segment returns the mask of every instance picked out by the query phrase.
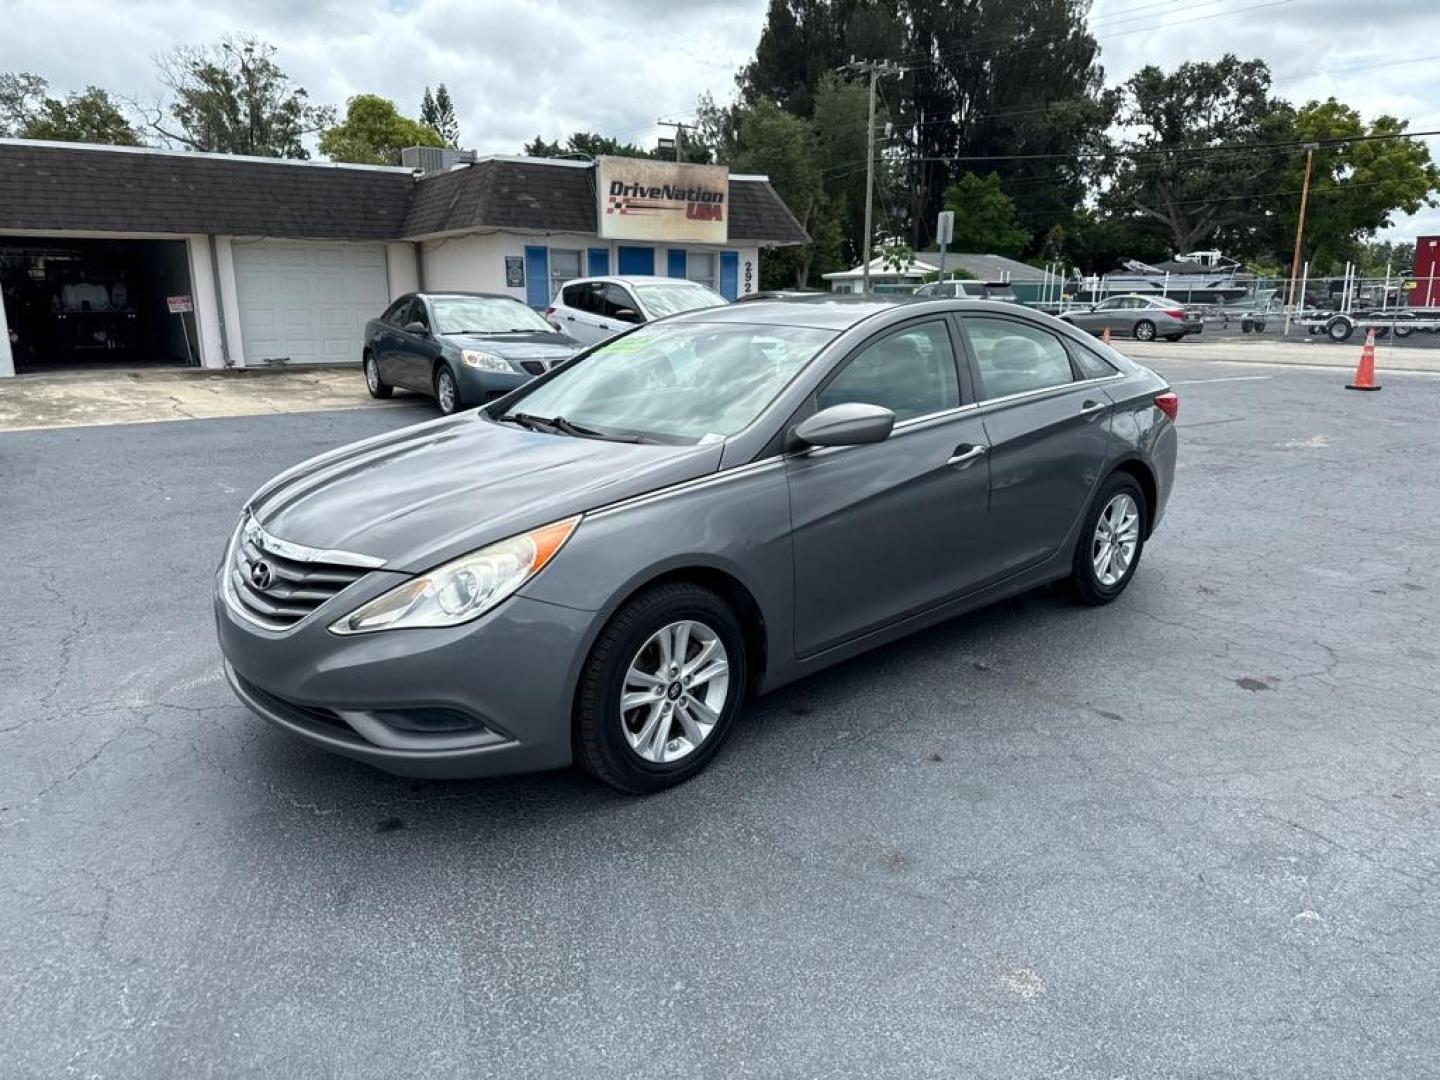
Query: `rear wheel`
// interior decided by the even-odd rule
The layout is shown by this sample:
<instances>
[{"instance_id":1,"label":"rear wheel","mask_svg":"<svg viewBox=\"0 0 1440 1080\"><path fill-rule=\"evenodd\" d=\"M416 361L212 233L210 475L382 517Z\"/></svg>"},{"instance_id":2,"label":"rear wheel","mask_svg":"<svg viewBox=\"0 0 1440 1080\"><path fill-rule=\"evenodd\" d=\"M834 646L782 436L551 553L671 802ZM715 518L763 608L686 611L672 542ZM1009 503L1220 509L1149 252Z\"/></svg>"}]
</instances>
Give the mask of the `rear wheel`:
<instances>
[{"instance_id":1,"label":"rear wheel","mask_svg":"<svg viewBox=\"0 0 1440 1080\"><path fill-rule=\"evenodd\" d=\"M1133 331L1134 338L1139 341L1146 342L1154 340L1156 333L1156 329L1155 325L1152 321L1145 319L1141 319L1135 325Z\"/></svg>"},{"instance_id":2,"label":"rear wheel","mask_svg":"<svg viewBox=\"0 0 1440 1080\"><path fill-rule=\"evenodd\" d=\"M441 366L436 374L434 383L435 397L441 413L448 416L453 414L459 410L462 404L459 390L453 373L448 366Z\"/></svg>"},{"instance_id":3,"label":"rear wheel","mask_svg":"<svg viewBox=\"0 0 1440 1080\"><path fill-rule=\"evenodd\" d=\"M1340 343L1349 339L1354 330L1354 323L1343 315L1329 321L1325 327L1325 332L1332 341Z\"/></svg>"},{"instance_id":4,"label":"rear wheel","mask_svg":"<svg viewBox=\"0 0 1440 1080\"><path fill-rule=\"evenodd\" d=\"M1085 604L1102 605L1111 602L1124 591L1134 574L1142 555L1148 510L1144 493L1137 481L1127 473L1117 472L1106 481L1087 516L1075 554L1070 581L1076 597Z\"/></svg>"},{"instance_id":5,"label":"rear wheel","mask_svg":"<svg viewBox=\"0 0 1440 1080\"><path fill-rule=\"evenodd\" d=\"M380 399L389 399L393 393L393 387L382 380L378 368L378 363L373 354L367 350L364 355L362 363L368 391L373 398Z\"/></svg>"},{"instance_id":6,"label":"rear wheel","mask_svg":"<svg viewBox=\"0 0 1440 1080\"><path fill-rule=\"evenodd\" d=\"M686 582L659 586L637 597L618 613L601 634L586 663L580 682L575 719L576 762L612 787L633 794L648 794L683 782L704 768L717 752L741 708L746 686L746 654L740 626L729 606L711 591Z\"/></svg>"}]
</instances>

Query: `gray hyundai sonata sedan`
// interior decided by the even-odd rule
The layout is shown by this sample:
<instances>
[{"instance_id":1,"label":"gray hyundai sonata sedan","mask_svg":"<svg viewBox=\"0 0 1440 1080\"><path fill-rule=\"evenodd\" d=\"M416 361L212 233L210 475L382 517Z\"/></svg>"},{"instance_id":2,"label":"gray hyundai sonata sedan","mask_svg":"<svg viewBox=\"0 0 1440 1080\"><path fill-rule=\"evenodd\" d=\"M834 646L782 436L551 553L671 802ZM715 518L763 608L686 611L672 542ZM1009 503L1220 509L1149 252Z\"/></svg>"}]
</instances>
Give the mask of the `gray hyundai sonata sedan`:
<instances>
[{"instance_id":1,"label":"gray hyundai sonata sedan","mask_svg":"<svg viewBox=\"0 0 1440 1080\"><path fill-rule=\"evenodd\" d=\"M690 778L715 755L749 698L894 639L1021 591L1066 578L1080 602L1103 605L1126 589L1165 507L1175 471L1177 398L1159 376L1050 316L985 301L822 297L711 308L649 324L593 348L486 407L345 446L278 475L247 501L218 572L215 610L228 681L251 710L306 742L403 775L470 778L578 764L626 792L651 792Z\"/></svg>"}]
</instances>

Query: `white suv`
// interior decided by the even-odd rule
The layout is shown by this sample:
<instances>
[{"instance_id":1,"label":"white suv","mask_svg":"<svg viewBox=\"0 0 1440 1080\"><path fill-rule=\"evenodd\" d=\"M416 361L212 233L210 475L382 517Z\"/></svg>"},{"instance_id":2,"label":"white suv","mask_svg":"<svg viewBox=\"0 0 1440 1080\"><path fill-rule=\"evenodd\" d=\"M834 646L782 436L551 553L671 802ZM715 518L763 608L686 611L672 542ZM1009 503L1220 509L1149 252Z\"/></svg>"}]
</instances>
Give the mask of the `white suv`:
<instances>
[{"instance_id":1,"label":"white suv","mask_svg":"<svg viewBox=\"0 0 1440 1080\"><path fill-rule=\"evenodd\" d=\"M560 331L588 345L607 339L632 325L695 309L727 304L721 295L704 285L679 278L636 276L583 278L566 282L545 313L546 318Z\"/></svg>"}]
</instances>

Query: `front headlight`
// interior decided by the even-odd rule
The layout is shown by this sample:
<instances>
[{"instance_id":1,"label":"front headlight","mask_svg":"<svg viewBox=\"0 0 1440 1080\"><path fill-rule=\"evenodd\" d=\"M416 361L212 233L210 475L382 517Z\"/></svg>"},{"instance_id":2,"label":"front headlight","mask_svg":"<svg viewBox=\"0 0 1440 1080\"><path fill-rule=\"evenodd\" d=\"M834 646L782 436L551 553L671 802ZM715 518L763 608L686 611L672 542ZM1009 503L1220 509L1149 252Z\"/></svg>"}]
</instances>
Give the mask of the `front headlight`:
<instances>
[{"instance_id":1,"label":"front headlight","mask_svg":"<svg viewBox=\"0 0 1440 1080\"><path fill-rule=\"evenodd\" d=\"M508 362L496 354L475 350L463 350L461 356L462 362L467 366L485 371L496 372L512 372L512 367Z\"/></svg>"},{"instance_id":2,"label":"front headlight","mask_svg":"<svg viewBox=\"0 0 1440 1080\"><path fill-rule=\"evenodd\" d=\"M448 627L472 620L506 599L553 558L578 525L582 517L578 515L487 546L412 579L369 602L333 623L329 629L336 634L347 635L397 628Z\"/></svg>"}]
</instances>

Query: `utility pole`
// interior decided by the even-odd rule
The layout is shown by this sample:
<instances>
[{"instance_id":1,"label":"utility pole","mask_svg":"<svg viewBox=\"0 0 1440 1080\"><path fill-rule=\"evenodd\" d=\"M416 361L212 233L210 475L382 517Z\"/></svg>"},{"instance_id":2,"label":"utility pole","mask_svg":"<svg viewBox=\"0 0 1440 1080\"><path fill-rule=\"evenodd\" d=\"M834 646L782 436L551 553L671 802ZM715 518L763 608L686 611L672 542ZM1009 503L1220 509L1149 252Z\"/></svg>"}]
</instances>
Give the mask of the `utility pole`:
<instances>
[{"instance_id":1,"label":"utility pole","mask_svg":"<svg viewBox=\"0 0 1440 1080\"><path fill-rule=\"evenodd\" d=\"M686 126L684 122L659 119L656 126L675 128L676 136L674 142L675 162L679 164L682 160L682 149Z\"/></svg>"},{"instance_id":2,"label":"utility pole","mask_svg":"<svg viewBox=\"0 0 1440 1080\"><path fill-rule=\"evenodd\" d=\"M1303 147L1306 151L1306 161L1298 219L1284 324L1282 336L1288 336L1294 309L1296 282L1299 275L1304 227L1313 162L1313 153L1319 147L1319 143L1308 143ZM1301 299L1303 304L1303 293Z\"/></svg>"},{"instance_id":3,"label":"utility pole","mask_svg":"<svg viewBox=\"0 0 1440 1080\"><path fill-rule=\"evenodd\" d=\"M889 61L854 61L854 57L842 70L869 74L869 81L865 210L864 215L864 232L862 250L862 293L870 292L870 266L872 255L872 224L875 148L875 120L877 85L878 78L883 75L901 75L905 69Z\"/></svg>"}]
</instances>

